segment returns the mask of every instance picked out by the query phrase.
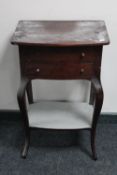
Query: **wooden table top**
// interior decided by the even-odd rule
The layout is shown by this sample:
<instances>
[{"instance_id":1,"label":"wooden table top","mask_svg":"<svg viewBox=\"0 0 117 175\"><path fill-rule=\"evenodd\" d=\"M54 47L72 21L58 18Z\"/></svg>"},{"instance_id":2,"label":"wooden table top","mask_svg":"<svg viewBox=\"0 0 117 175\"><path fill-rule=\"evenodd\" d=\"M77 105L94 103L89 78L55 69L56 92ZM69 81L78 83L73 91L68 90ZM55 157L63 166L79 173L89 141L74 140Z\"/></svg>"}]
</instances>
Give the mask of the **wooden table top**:
<instances>
[{"instance_id":1,"label":"wooden table top","mask_svg":"<svg viewBox=\"0 0 117 175\"><path fill-rule=\"evenodd\" d=\"M49 46L73 46L92 45L104 45L109 44L109 39L108 35L104 21L98 20L96 21L92 20L72 21L31 21L26 20L24 21L19 21L16 29L12 37L11 42L12 44L23 45L30 45Z\"/></svg>"}]
</instances>

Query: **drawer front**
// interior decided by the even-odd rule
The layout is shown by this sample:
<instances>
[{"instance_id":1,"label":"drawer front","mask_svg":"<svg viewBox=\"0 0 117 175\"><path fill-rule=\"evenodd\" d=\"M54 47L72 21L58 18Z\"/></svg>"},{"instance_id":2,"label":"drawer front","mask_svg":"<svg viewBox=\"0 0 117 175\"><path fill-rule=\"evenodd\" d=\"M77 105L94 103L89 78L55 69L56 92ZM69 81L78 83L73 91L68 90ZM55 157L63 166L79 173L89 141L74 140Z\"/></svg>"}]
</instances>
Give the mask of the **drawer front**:
<instances>
[{"instance_id":1,"label":"drawer front","mask_svg":"<svg viewBox=\"0 0 117 175\"><path fill-rule=\"evenodd\" d=\"M26 76L32 79L36 78L51 79L70 79L85 78L90 79L94 74L94 67L99 67L101 62L101 51L100 47L83 47L73 48L69 47L65 48L43 48L35 47L23 46L25 47L20 47L20 51L21 71L23 76Z\"/></svg>"},{"instance_id":2,"label":"drawer front","mask_svg":"<svg viewBox=\"0 0 117 175\"><path fill-rule=\"evenodd\" d=\"M25 68L24 74L31 79L39 78L46 79L71 79L84 78L89 79L93 76L94 72L93 68L93 64L88 64L84 63L80 64L68 63L62 63L60 64L35 64L27 66Z\"/></svg>"},{"instance_id":3,"label":"drawer front","mask_svg":"<svg viewBox=\"0 0 117 175\"><path fill-rule=\"evenodd\" d=\"M88 47L79 47L75 48L70 47L66 48L44 48L24 46L25 47L20 47L20 54L22 61L26 62L27 63L38 62L43 63L48 62L52 63L57 62L80 62L78 63L87 62L92 62L92 63L96 62L100 62L101 56L101 47L96 47L92 46Z\"/></svg>"},{"instance_id":4,"label":"drawer front","mask_svg":"<svg viewBox=\"0 0 117 175\"><path fill-rule=\"evenodd\" d=\"M80 63L99 63L100 65L101 57L101 49L97 47L81 47L80 49L79 47L77 54L78 52L78 56Z\"/></svg>"}]
</instances>

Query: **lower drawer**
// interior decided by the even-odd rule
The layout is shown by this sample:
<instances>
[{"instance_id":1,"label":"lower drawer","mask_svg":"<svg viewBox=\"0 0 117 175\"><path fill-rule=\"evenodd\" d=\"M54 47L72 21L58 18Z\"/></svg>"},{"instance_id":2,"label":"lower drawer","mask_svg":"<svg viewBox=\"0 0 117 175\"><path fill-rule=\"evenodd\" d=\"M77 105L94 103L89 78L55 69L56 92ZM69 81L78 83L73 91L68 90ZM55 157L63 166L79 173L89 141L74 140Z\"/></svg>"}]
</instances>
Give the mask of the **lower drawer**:
<instances>
[{"instance_id":1,"label":"lower drawer","mask_svg":"<svg viewBox=\"0 0 117 175\"><path fill-rule=\"evenodd\" d=\"M29 78L31 79L35 79L39 78L44 79L75 79L79 78L83 79L89 79L93 76L94 72L93 64L91 63L86 63L76 64L72 63L72 64L68 62L69 63L53 64L34 64L26 65L23 71L23 74Z\"/></svg>"}]
</instances>

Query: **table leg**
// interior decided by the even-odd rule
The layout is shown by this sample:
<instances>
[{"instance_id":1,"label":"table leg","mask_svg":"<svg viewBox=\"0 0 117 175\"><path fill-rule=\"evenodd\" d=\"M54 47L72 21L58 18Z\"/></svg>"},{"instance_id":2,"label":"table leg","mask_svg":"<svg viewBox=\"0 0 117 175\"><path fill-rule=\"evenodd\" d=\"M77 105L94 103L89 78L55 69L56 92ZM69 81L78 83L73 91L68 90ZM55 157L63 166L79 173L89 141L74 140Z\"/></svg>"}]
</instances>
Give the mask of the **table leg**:
<instances>
[{"instance_id":1,"label":"table leg","mask_svg":"<svg viewBox=\"0 0 117 175\"><path fill-rule=\"evenodd\" d=\"M91 84L90 97L89 104L93 105L95 96L94 91L92 84Z\"/></svg>"},{"instance_id":2,"label":"table leg","mask_svg":"<svg viewBox=\"0 0 117 175\"><path fill-rule=\"evenodd\" d=\"M32 104L33 102L33 95L32 88L32 84L31 79L27 86L27 94L29 102L29 104Z\"/></svg>"},{"instance_id":3,"label":"table leg","mask_svg":"<svg viewBox=\"0 0 117 175\"><path fill-rule=\"evenodd\" d=\"M96 128L95 130L91 130L91 146L92 152L92 156L94 160L97 160L96 149L95 144L96 132Z\"/></svg>"},{"instance_id":4,"label":"table leg","mask_svg":"<svg viewBox=\"0 0 117 175\"><path fill-rule=\"evenodd\" d=\"M24 78L22 78L21 81L20 87L19 87L17 95L17 98L20 110L23 123L25 136L25 142L23 148L22 154L22 158L26 158L27 152L28 152L30 137L30 131L28 117L26 103L25 92L27 88L29 81L28 79Z\"/></svg>"},{"instance_id":5,"label":"table leg","mask_svg":"<svg viewBox=\"0 0 117 175\"><path fill-rule=\"evenodd\" d=\"M28 152L30 141L30 133L29 128L27 132L25 132L25 139L24 144L21 155L23 157L21 158L26 158Z\"/></svg>"},{"instance_id":6,"label":"table leg","mask_svg":"<svg viewBox=\"0 0 117 175\"><path fill-rule=\"evenodd\" d=\"M101 83L101 81L99 79L95 78L93 79L92 80L92 87L94 90L95 97L94 100L95 100L94 107L93 119L92 123L91 134L91 146L93 155L93 159L95 160L97 159L96 152L95 144L96 130L98 121L102 106L103 102L103 97L104 97L103 93L103 89Z\"/></svg>"}]
</instances>

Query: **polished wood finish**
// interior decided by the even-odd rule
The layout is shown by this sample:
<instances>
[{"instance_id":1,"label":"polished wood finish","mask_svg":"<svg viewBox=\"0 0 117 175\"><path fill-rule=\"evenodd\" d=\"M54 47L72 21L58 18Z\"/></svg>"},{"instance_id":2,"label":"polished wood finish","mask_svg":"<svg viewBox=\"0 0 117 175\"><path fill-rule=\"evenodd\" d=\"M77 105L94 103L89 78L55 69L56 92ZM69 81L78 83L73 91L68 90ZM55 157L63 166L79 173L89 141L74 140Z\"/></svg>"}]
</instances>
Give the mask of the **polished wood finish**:
<instances>
[{"instance_id":1,"label":"polished wood finish","mask_svg":"<svg viewBox=\"0 0 117 175\"><path fill-rule=\"evenodd\" d=\"M92 87L94 91L92 92L94 92L93 101L92 101L94 105L94 111L92 124L91 133L91 146L93 154L93 157L96 161L97 157L95 147L95 142L96 128L99 117L101 110L103 102L104 95L103 92L102 86L100 80L99 80L96 78L92 78L91 83Z\"/></svg>"},{"instance_id":2,"label":"polished wood finish","mask_svg":"<svg viewBox=\"0 0 117 175\"><path fill-rule=\"evenodd\" d=\"M25 93L27 92L28 99L30 104L33 103L33 96L32 89L31 80L36 79L64 79L62 80L71 79L86 79L91 80L91 88L90 101L89 103L94 105L94 111L92 125L91 130L91 145L93 156L95 160L97 159L95 147L96 128L101 109L103 102L103 91L100 79L100 73L102 54L103 45L109 44L109 39L105 25L104 21L93 21L90 20L86 21L20 21L12 38L11 43L19 46L20 61L21 75L21 84L18 93L18 101L23 120L25 132L25 142L24 147L22 153L22 157L25 158L28 150L30 138L30 130L28 118L27 113Z\"/></svg>"},{"instance_id":3,"label":"polished wood finish","mask_svg":"<svg viewBox=\"0 0 117 175\"><path fill-rule=\"evenodd\" d=\"M14 34L12 38L12 44L25 45L29 45L48 46L58 46L62 47L66 46L70 46L93 45L101 45L108 44L109 40L106 28L104 21L99 20L95 20L75 21L30 21L26 20L28 21L19 21L18 25Z\"/></svg>"},{"instance_id":4,"label":"polished wood finish","mask_svg":"<svg viewBox=\"0 0 117 175\"><path fill-rule=\"evenodd\" d=\"M21 67L22 73L22 74L30 79L38 79L36 78L45 79L91 79L91 77L95 75L99 77L100 75L101 56L102 52L102 46L98 46L98 47L94 46L90 46L86 47L87 46L69 48L67 47L62 48L54 47L54 50L51 46L51 48L47 47L29 46L19 46Z\"/></svg>"}]
</instances>

